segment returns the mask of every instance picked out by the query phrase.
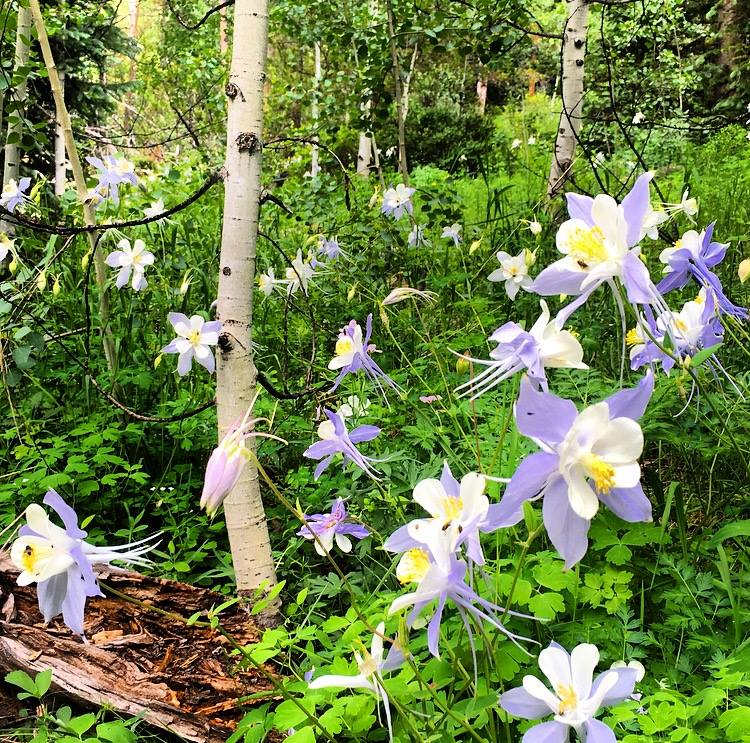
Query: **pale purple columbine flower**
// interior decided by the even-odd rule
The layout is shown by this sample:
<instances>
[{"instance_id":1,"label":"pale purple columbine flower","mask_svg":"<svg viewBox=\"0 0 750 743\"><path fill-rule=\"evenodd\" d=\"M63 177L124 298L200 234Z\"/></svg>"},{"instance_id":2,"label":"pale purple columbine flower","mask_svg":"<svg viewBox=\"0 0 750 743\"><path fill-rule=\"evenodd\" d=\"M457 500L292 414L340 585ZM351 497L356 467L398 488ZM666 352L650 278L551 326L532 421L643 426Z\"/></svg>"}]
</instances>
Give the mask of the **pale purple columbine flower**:
<instances>
[{"instance_id":1,"label":"pale purple columbine flower","mask_svg":"<svg viewBox=\"0 0 750 743\"><path fill-rule=\"evenodd\" d=\"M504 282L504 287L508 297L514 301L520 288L529 291L533 283L528 271L532 261L529 251L525 250L516 256L512 256L504 251L500 251L495 255L500 263L500 268L496 269L488 276L488 280L494 282Z\"/></svg>"},{"instance_id":2,"label":"pale purple columbine flower","mask_svg":"<svg viewBox=\"0 0 750 743\"><path fill-rule=\"evenodd\" d=\"M419 247L421 246L430 247L432 242L425 236L425 231L429 225L420 225L415 222L412 227L407 239L407 243L409 247Z\"/></svg>"},{"instance_id":3,"label":"pale purple columbine flower","mask_svg":"<svg viewBox=\"0 0 750 743\"><path fill-rule=\"evenodd\" d=\"M381 429L376 426L368 425L361 425L348 432L342 416L325 408L324 412L328 419L320 424L318 428L318 435L321 440L313 444L303 452L303 456L316 460L321 460L315 470L314 476L316 481L325 469L329 466L336 455L340 453L343 457L343 466L348 462L352 462L374 480L378 479L376 471L371 468L370 464L379 461L362 455L354 445L364 442L371 441L379 435Z\"/></svg>"},{"instance_id":4,"label":"pale purple columbine flower","mask_svg":"<svg viewBox=\"0 0 750 743\"><path fill-rule=\"evenodd\" d=\"M308 295L308 287L310 280L314 277L315 273L314 268L309 261L305 261L302 256L302 250L298 249L296 256L292 261L292 266L286 269L287 289L287 295L294 295L301 287L304 294Z\"/></svg>"},{"instance_id":5,"label":"pale purple columbine flower","mask_svg":"<svg viewBox=\"0 0 750 743\"><path fill-rule=\"evenodd\" d=\"M509 322L499 328L488 339L499 345L489 353L490 359L486 360L460 355L463 359L488 367L475 377L455 389L461 395L470 394L472 400L521 371L526 371L531 379L544 390L548 389L545 368L565 368L588 369L587 365L582 362L583 350L579 342L569 331L559 329L555 321L550 322L550 314L546 302L541 300L542 313L529 331L524 331L517 323Z\"/></svg>"},{"instance_id":6,"label":"pale purple columbine flower","mask_svg":"<svg viewBox=\"0 0 750 743\"><path fill-rule=\"evenodd\" d=\"M499 701L501 708L514 716L534 720L554 714L554 720L536 725L528 730L523 737L522 743L567 743L571 728L585 743L614 743L616 739L612 729L594 717L601 708L618 704L632 696L637 679L638 669L617 667L601 673L594 679L594 670L599 662L599 652L595 645L586 643L578 645L569 655L559 644L553 642L539 654L539 666L552 687L552 691L535 676L527 675L523 677L523 685L502 694Z\"/></svg>"},{"instance_id":7,"label":"pale purple columbine flower","mask_svg":"<svg viewBox=\"0 0 750 743\"><path fill-rule=\"evenodd\" d=\"M306 515L302 517L306 523L300 530L297 535L313 541L316 552L323 557L332 550L334 542L342 552L349 553L352 549L352 543L349 537L361 540L369 536L370 532L363 525L349 521L343 498L337 498L334 502L330 513Z\"/></svg>"},{"instance_id":8,"label":"pale purple columbine flower","mask_svg":"<svg viewBox=\"0 0 750 743\"><path fill-rule=\"evenodd\" d=\"M11 179L4 185L0 199L0 205L12 213L19 206L30 201L26 193L30 186L31 182L31 177L23 177L18 181Z\"/></svg>"},{"instance_id":9,"label":"pale purple columbine flower","mask_svg":"<svg viewBox=\"0 0 750 743\"><path fill-rule=\"evenodd\" d=\"M527 377L522 380L520 393L515 406L515 417L519 432L533 440L543 450L526 457L515 471L498 506L497 516L510 523L517 523L523 518L522 503L543 498L543 521L550 540L569 568L578 563L587 550L589 526L601 503L623 520L629 522L646 522L652 519L651 506L642 489L639 460L643 447L643 434L636 420L643 415L654 388L654 376L650 370L635 387L619 391L602 402L589 406L579 414L573 402L539 390Z\"/></svg>"},{"instance_id":10,"label":"pale purple columbine flower","mask_svg":"<svg viewBox=\"0 0 750 743\"><path fill-rule=\"evenodd\" d=\"M345 376L351 373L357 373L361 370L374 382L385 396L380 380L397 391L399 387L385 374L372 357L372 353L376 351L374 344L369 344L372 332L372 314L368 314L366 325L366 332L363 339L362 328L356 321L352 320L340 330L335 349L335 355L328 365L328 369L340 371L331 390L336 390Z\"/></svg>"},{"instance_id":11,"label":"pale purple columbine flower","mask_svg":"<svg viewBox=\"0 0 750 743\"><path fill-rule=\"evenodd\" d=\"M440 237L449 239L453 241L456 247L462 242L461 231L461 225L458 223L453 223L452 225L444 227Z\"/></svg>"},{"instance_id":12,"label":"pale purple columbine flower","mask_svg":"<svg viewBox=\"0 0 750 743\"><path fill-rule=\"evenodd\" d=\"M327 259L333 260L341 256L346 254L340 246L337 237L326 238L320 235L318 247L318 251L326 256Z\"/></svg>"},{"instance_id":13,"label":"pale purple columbine flower","mask_svg":"<svg viewBox=\"0 0 750 743\"><path fill-rule=\"evenodd\" d=\"M253 457L246 445L246 439L257 437L270 438L285 444L285 440L272 434L255 431L254 426L265 418L249 418L259 393L256 394L240 422L230 427L210 456L206 468L200 506L206 510L207 515L212 516L238 482L246 463Z\"/></svg>"},{"instance_id":14,"label":"pale purple columbine flower","mask_svg":"<svg viewBox=\"0 0 750 743\"><path fill-rule=\"evenodd\" d=\"M118 249L109 254L106 259L107 266L120 269L116 281L116 286L119 290L126 285L132 276L132 288L136 291L140 291L148 285L145 276L145 269L154 263L154 255L146 249L144 241L139 239L134 241L132 248L129 239L123 238L117 245Z\"/></svg>"},{"instance_id":15,"label":"pale purple columbine flower","mask_svg":"<svg viewBox=\"0 0 750 743\"><path fill-rule=\"evenodd\" d=\"M96 157L86 157L87 162L99 170L99 182L93 190L104 198L111 195L112 201L116 206L119 202L119 185L126 183L137 185L137 178L135 174L133 164L124 158L108 155L102 160Z\"/></svg>"},{"instance_id":16,"label":"pale purple columbine flower","mask_svg":"<svg viewBox=\"0 0 750 743\"><path fill-rule=\"evenodd\" d=\"M309 689L317 689L333 687L337 688L362 689L369 689L383 705L386 717L390 740L393 741L391 713L388 696L382 684L382 674L398 669L406 659L403 652L397 643L392 644L388 654L384 656L385 623L381 622L377 626L372 640L370 653L363 646L362 653L355 651L354 655L359 671L358 675L324 675L309 681Z\"/></svg>"},{"instance_id":17,"label":"pale purple columbine flower","mask_svg":"<svg viewBox=\"0 0 750 743\"><path fill-rule=\"evenodd\" d=\"M428 606L436 601L437 605L429 622L427 634L429 651L439 658L439 639L442 616L446 604L449 600L456 606L469 635L471 647L474 654L473 634L470 627L468 616L473 616L477 622L485 621L508 636L514 642L527 639L513 634L502 623L496 614L505 613L515 616L525 616L504 609L482 598L467 582L468 567L466 562L458 557L450 547L451 535L443 534L429 543L408 548L403 554L396 569L396 576L403 585L415 583L417 588L410 593L397 597L391 604L388 613L392 614L412 606L406 620L407 627L411 627ZM389 540L394 551L393 541Z\"/></svg>"},{"instance_id":18,"label":"pale purple columbine flower","mask_svg":"<svg viewBox=\"0 0 750 743\"><path fill-rule=\"evenodd\" d=\"M205 321L200 315L193 315L190 319L182 313L172 312L168 315L169 320L178 336L162 349L162 353L179 353L177 369L180 376L184 376L191 371L193 358L211 373L215 371L215 359L210 347L218 344L218 339L223 324L219 321Z\"/></svg>"},{"instance_id":19,"label":"pale purple columbine flower","mask_svg":"<svg viewBox=\"0 0 750 743\"><path fill-rule=\"evenodd\" d=\"M42 503L53 509L64 523L64 529L52 523L44 509L39 504L32 504L26 510L26 523L19 531L19 535L11 547L11 560L21 571L16 583L23 586L36 582L39 607L46 624L62 612L64 622L74 633L82 635L85 606L88 596L102 596L92 566L118 561L144 566L150 562L142 556L156 545L152 542L157 535L130 544L98 547L83 541L87 533L79 528L77 514L54 490L49 490Z\"/></svg>"},{"instance_id":20,"label":"pale purple columbine flower","mask_svg":"<svg viewBox=\"0 0 750 743\"><path fill-rule=\"evenodd\" d=\"M630 356L632 369L637 369L649 363L661 363L663 370L668 373L674 367L678 360L684 363L702 350L718 346L723 341L723 328L717 314L715 300L712 292L702 288L697 299L684 304L680 311L664 313L655 319L647 312L646 319L648 333L643 329L637 327L627 335L632 345ZM667 348L668 353L658 347Z\"/></svg>"},{"instance_id":21,"label":"pale purple columbine flower","mask_svg":"<svg viewBox=\"0 0 750 743\"><path fill-rule=\"evenodd\" d=\"M557 321L560 328L572 313L586 302L589 296L603 283L611 284L624 323L624 310L619 304L619 293L614 281L619 281L626 290L628 299L633 305L654 304L659 312L668 309L661 295L650 279L648 270L639 256L641 250L637 245L644 236L644 220L650 211L649 186L653 173L649 172L639 177L631 190L619 205L611 196L601 194L593 198L576 194L567 194L568 210L571 218L561 225L556 235L557 249L565 256L544 269L535 279L529 290L542 295L566 294L578 297L558 312Z\"/></svg>"},{"instance_id":22,"label":"pale purple columbine flower","mask_svg":"<svg viewBox=\"0 0 750 743\"><path fill-rule=\"evenodd\" d=\"M384 192L381 212L387 216L390 216L396 220L400 219L404 213L413 214L413 206L411 200L412 195L415 193L415 189L407 187L403 184L398 184L395 188L391 187Z\"/></svg>"},{"instance_id":23,"label":"pale purple columbine flower","mask_svg":"<svg viewBox=\"0 0 750 743\"><path fill-rule=\"evenodd\" d=\"M143 209L145 217L149 219L153 219L166 212L165 207L163 199L160 198L156 201L152 201L150 207Z\"/></svg>"},{"instance_id":24,"label":"pale purple columbine flower","mask_svg":"<svg viewBox=\"0 0 750 743\"><path fill-rule=\"evenodd\" d=\"M666 266L664 270L665 276L656 287L660 292L665 293L684 287L692 278L701 286L711 291L716 295L718 312L731 315L740 319L747 319L749 314L748 309L733 304L725 294L718 276L710 269L717 265L724 259L729 244L724 244L712 241L715 223L711 223L702 233L692 230L686 232L674 247L663 250L660 255L660 259Z\"/></svg>"}]
</instances>

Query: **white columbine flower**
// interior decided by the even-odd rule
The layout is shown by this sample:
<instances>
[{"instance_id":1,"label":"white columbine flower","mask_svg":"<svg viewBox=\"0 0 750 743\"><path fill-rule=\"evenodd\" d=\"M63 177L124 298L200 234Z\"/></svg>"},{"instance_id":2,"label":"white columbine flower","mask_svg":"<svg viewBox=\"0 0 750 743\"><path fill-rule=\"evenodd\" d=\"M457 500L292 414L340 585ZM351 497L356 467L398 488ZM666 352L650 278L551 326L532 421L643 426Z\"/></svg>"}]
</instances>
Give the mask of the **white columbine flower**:
<instances>
[{"instance_id":1,"label":"white columbine flower","mask_svg":"<svg viewBox=\"0 0 750 743\"><path fill-rule=\"evenodd\" d=\"M645 115L642 112L638 111L633 117L632 122L635 126L639 124L645 119Z\"/></svg>"},{"instance_id":2,"label":"white columbine flower","mask_svg":"<svg viewBox=\"0 0 750 743\"><path fill-rule=\"evenodd\" d=\"M536 139L533 135L528 138L527 143L528 145L532 146L536 144Z\"/></svg>"},{"instance_id":3,"label":"white columbine flower","mask_svg":"<svg viewBox=\"0 0 750 743\"><path fill-rule=\"evenodd\" d=\"M277 279L276 280L273 267L269 267L266 273L260 274L258 281L259 287L261 291L265 296L269 296L273 293L274 289L289 283L287 280Z\"/></svg>"},{"instance_id":4,"label":"white columbine flower","mask_svg":"<svg viewBox=\"0 0 750 743\"><path fill-rule=\"evenodd\" d=\"M443 238L447 238L453 240L455 246L458 246L462 239L460 234L462 229L460 223L453 223L452 225L444 227L441 236Z\"/></svg>"},{"instance_id":5,"label":"white columbine flower","mask_svg":"<svg viewBox=\"0 0 750 743\"><path fill-rule=\"evenodd\" d=\"M408 236L407 242L410 247L418 247L423 246L430 247L431 245L431 241L423 235L426 228L427 230L427 225L420 225L415 222Z\"/></svg>"},{"instance_id":6,"label":"white columbine flower","mask_svg":"<svg viewBox=\"0 0 750 743\"><path fill-rule=\"evenodd\" d=\"M116 282L117 289L124 287L129 282L132 273L132 287L135 291L139 291L146 287L145 269L154 263L154 255L146 249L145 243L139 239L134 241L132 248L129 239L123 238L117 245L118 249L107 255L106 262L108 266L120 269Z\"/></svg>"},{"instance_id":7,"label":"white columbine flower","mask_svg":"<svg viewBox=\"0 0 750 743\"><path fill-rule=\"evenodd\" d=\"M8 254L13 252L14 245L15 241L8 236L8 235L4 233L0 233L0 262L4 261L8 255Z\"/></svg>"},{"instance_id":8,"label":"white columbine flower","mask_svg":"<svg viewBox=\"0 0 750 743\"><path fill-rule=\"evenodd\" d=\"M535 220L533 220L528 223L528 227L530 231L534 236L538 236L542 231L542 224Z\"/></svg>"},{"instance_id":9,"label":"white columbine flower","mask_svg":"<svg viewBox=\"0 0 750 743\"><path fill-rule=\"evenodd\" d=\"M517 149L521 146L522 142L520 139L515 139L511 142L510 149L513 150Z\"/></svg>"},{"instance_id":10,"label":"white columbine flower","mask_svg":"<svg viewBox=\"0 0 750 743\"><path fill-rule=\"evenodd\" d=\"M144 209L144 214L147 218L151 219L157 217L165 212L165 208L163 200L161 198L156 201L152 202L149 208Z\"/></svg>"},{"instance_id":11,"label":"white columbine flower","mask_svg":"<svg viewBox=\"0 0 750 743\"><path fill-rule=\"evenodd\" d=\"M177 369L180 376L187 374L192 369L192 360L194 359L211 373L215 371L215 360L210 347L218 344L218 340L222 325L220 321L214 321L206 322L200 315L194 315L190 318L181 313L171 312L168 317L178 337L171 341L167 346L162 349L162 353L179 353Z\"/></svg>"},{"instance_id":12,"label":"white columbine flower","mask_svg":"<svg viewBox=\"0 0 750 743\"><path fill-rule=\"evenodd\" d=\"M512 256L504 251L499 251L496 256L500 264L500 268L495 270L488 276L488 280L495 282L505 282L505 289L509 298L514 300L520 288L528 291L529 287L531 286L532 280L528 273L529 263L529 256L528 251L523 251L516 256Z\"/></svg>"},{"instance_id":13,"label":"white columbine flower","mask_svg":"<svg viewBox=\"0 0 750 743\"><path fill-rule=\"evenodd\" d=\"M411 198L415 191L415 188L409 188L403 184L399 184L394 188L390 188L385 191L383 195L383 201L381 209L382 213L388 216L392 216L396 220L400 219L404 213L413 214L413 206L411 202Z\"/></svg>"},{"instance_id":14,"label":"white columbine flower","mask_svg":"<svg viewBox=\"0 0 750 743\"><path fill-rule=\"evenodd\" d=\"M386 298L382 302L383 305L391 305L405 300L409 298L422 299L431 304L436 301L437 296L434 292L418 290L408 287L399 287L392 290Z\"/></svg>"},{"instance_id":15,"label":"white columbine flower","mask_svg":"<svg viewBox=\"0 0 750 743\"><path fill-rule=\"evenodd\" d=\"M315 273L313 268L308 261L303 260L301 249L298 249L295 259L292 262L292 267L286 268L286 278L288 282L287 293L290 295L295 294L302 286L303 293L307 295L309 281Z\"/></svg>"}]
</instances>

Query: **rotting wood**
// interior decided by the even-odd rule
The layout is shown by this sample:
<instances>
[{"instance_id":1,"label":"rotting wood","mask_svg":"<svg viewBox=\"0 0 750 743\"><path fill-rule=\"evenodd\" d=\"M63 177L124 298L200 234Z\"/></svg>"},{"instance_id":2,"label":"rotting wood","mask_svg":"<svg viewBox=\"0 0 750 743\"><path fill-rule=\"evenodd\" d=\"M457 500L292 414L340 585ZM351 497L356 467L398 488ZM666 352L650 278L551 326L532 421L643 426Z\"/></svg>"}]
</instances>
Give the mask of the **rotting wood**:
<instances>
[{"instance_id":1,"label":"rotting wood","mask_svg":"<svg viewBox=\"0 0 750 743\"><path fill-rule=\"evenodd\" d=\"M0 556L0 675L20 669L32 675L49 667L53 673L52 692L84 707L95 708L105 704L122 715L143 715L144 721L197 743L212 743L225 740L241 718L246 704L237 703L239 699L260 692L273 692L270 682L252 668L239 667L235 658L230 657L231 646L218 632L204 627L190 627L169 613L186 619L196 612L205 612L225 601L226 596L178 582L112 569L98 573L105 595L108 586L146 606L110 596L88 600L85 627L88 644L75 637L57 618L45 629L38 611L35 587L18 587L15 582L18 573L5 554ZM222 627L242 645L258 642L262 633L245 609L237 605L221 613ZM1 697L3 717L0 727L13 726L11 702ZM148 605L158 608L160 612L148 610Z\"/></svg>"}]
</instances>

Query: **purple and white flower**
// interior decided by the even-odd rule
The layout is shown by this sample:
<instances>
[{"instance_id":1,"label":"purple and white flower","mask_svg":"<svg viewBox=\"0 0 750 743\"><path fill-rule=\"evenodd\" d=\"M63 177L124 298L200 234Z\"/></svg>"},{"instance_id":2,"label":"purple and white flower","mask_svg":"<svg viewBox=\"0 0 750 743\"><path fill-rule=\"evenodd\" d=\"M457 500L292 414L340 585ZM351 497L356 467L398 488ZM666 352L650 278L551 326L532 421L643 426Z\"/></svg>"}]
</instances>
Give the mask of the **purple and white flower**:
<instances>
[{"instance_id":1,"label":"purple and white flower","mask_svg":"<svg viewBox=\"0 0 750 743\"><path fill-rule=\"evenodd\" d=\"M372 639L371 648L369 654L364 648L362 653L355 651L354 655L359 671L358 675L324 675L310 681L309 689L332 688L367 689L374 693L378 701L383 703L388 727L390 740L393 741L391 713L388 696L382 684L382 674L398 669L403 663L405 658L403 652L397 643L393 643L387 655L384 657L385 624L381 622L377 627Z\"/></svg>"},{"instance_id":2,"label":"purple and white flower","mask_svg":"<svg viewBox=\"0 0 750 743\"><path fill-rule=\"evenodd\" d=\"M392 187L386 190L383 195L383 201L381 209L382 213L396 220L400 219L404 213L413 214L413 206L411 200L412 195L415 193L415 189L407 187L403 184L399 184L394 188Z\"/></svg>"},{"instance_id":3,"label":"purple and white flower","mask_svg":"<svg viewBox=\"0 0 750 743\"><path fill-rule=\"evenodd\" d=\"M437 298L437 293L430 291L425 291L414 289L410 287L399 287L392 290L386 298L382 300L382 305L388 305L395 304L410 298L421 299L429 303L434 303Z\"/></svg>"},{"instance_id":4,"label":"purple and white flower","mask_svg":"<svg viewBox=\"0 0 750 743\"><path fill-rule=\"evenodd\" d=\"M103 198L110 196L116 206L119 202L119 185L126 183L137 185L137 178L134 171L134 165L124 158L109 155L102 160L96 157L86 157L87 162L99 170L99 182L93 190Z\"/></svg>"},{"instance_id":5,"label":"purple and white flower","mask_svg":"<svg viewBox=\"0 0 750 743\"><path fill-rule=\"evenodd\" d=\"M459 223L453 223L452 225L444 227L440 237L449 239L453 241L456 248L462 241L461 232L462 228Z\"/></svg>"},{"instance_id":6,"label":"purple and white flower","mask_svg":"<svg viewBox=\"0 0 750 743\"><path fill-rule=\"evenodd\" d=\"M579 413L573 402L539 390L527 377L521 383L521 389L515 408L516 423L519 431L539 445L542 450L526 457L517 468L498 507L496 516L509 523L517 523L523 518L522 503L543 498L543 520L549 538L569 569L584 557L588 544L587 536L591 521L602 504L626 522L646 522L652 519L651 504L643 492L639 459L643 449L643 434L637 420L644 412L653 391L654 377L650 370L635 387L619 391L602 402L590 406Z\"/></svg>"},{"instance_id":7,"label":"purple and white flower","mask_svg":"<svg viewBox=\"0 0 750 743\"><path fill-rule=\"evenodd\" d=\"M275 276L273 267L269 267L266 273L261 273L258 278L259 290L267 297L271 295L275 289L281 289L290 283L288 280L278 279Z\"/></svg>"},{"instance_id":8,"label":"purple and white flower","mask_svg":"<svg viewBox=\"0 0 750 743\"><path fill-rule=\"evenodd\" d=\"M628 299L633 304L655 304L659 312L668 309L656 287L652 283L647 269L640 257L640 249L637 245L644 236L644 220L650 211L649 186L653 173L649 172L640 176L631 190L619 205L611 196L601 194L593 198L576 194L567 194L568 210L571 218L561 225L556 236L557 249L565 256L544 269L531 285L530 290L542 295L568 294L578 297L558 313L557 322L561 327L571 314L586 302L589 296L603 283L610 284L619 302L619 293L614 281L619 281L626 290ZM624 323L624 309L620 309Z\"/></svg>"},{"instance_id":9,"label":"purple and white flower","mask_svg":"<svg viewBox=\"0 0 750 743\"><path fill-rule=\"evenodd\" d=\"M218 344L218 340L222 325L220 321L205 321L200 315L194 315L189 318L182 313L170 312L168 318L178 336L162 349L162 353L179 353L177 368L179 375L183 376L191 371L193 358L211 373L215 372L215 359L210 347Z\"/></svg>"},{"instance_id":10,"label":"purple and white flower","mask_svg":"<svg viewBox=\"0 0 750 743\"><path fill-rule=\"evenodd\" d=\"M319 238L318 251L323 254L329 259L332 260L337 258L345 253L339 244L337 237L325 238L322 234Z\"/></svg>"},{"instance_id":11,"label":"purple and white flower","mask_svg":"<svg viewBox=\"0 0 750 743\"><path fill-rule=\"evenodd\" d=\"M522 743L567 743L571 728L582 741L589 743L614 743L616 739L612 729L594 717L601 708L618 704L632 697L638 674L637 668L623 667L613 668L600 674L594 680L593 673L599 662L599 652L595 645L586 643L578 645L569 655L559 644L553 642L539 654L539 666L551 685L552 691L535 676L527 675L523 677L523 685L502 694L499 701L502 708L513 716L534 720L554 714L554 720L533 726L523 736Z\"/></svg>"},{"instance_id":12,"label":"purple and white flower","mask_svg":"<svg viewBox=\"0 0 750 743\"><path fill-rule=\"evenodd\" d=\"M548 390L545 368L565 368L588 369L587 365L582 362L583 350L579 342L569 331L559 329L555 321L550 321L550 314L546 302L541 300L542 313L529 331L524 331L517 323L509 322L497 329L488 339L499 345L491 351L489 360L463 356L459 357L487 367L484 371L455 389L461 395L471 393L472 400L521 371L526 371L531 379L542 389Z\"/></svg>"},{"instance_id":13,"label":"purple and white flower","mask_svg":"<svg viewBox=\"0 0 750 743\"><path fill-rule=\"evenodd\" d=\"M335 355L328 365L328 369L340 371L331 390L337 389L344 377L351 373L357 373L361 370L374 382L385 396L380 380L394 389L398 389L397 385L382 370L371 356L376 350L374 344L369 344L372 332L372 314L368 314L366 325L366 331L363 339L362 328L356 321L352 320L340 330L335 349Z\"/></svg>"},{"instance_id":14,"label":"purple and white flower","mask_svg":"<svg viewBox=\"0 0 750 743\"><path fill-rule=\"evenodd\" d=\"M301 287L304 294L308 294L308 287L310 279L315 275L314 269L310 262L303 259L301 249L298 249L296 256L292 261L292 266L286 269L287 291L288 295L294 295Z\"/></svg>"},{"instance_id":15,"label":"purple and white flower","mask_svg":"<svg viewBox=\"0 0 750 743\"><path fill-rule=\"evenodd\" d=\"M379 435L381 429L376 426L368 425L361 425L348 432L342 416L325 408L324 412L328 419L318 426L318 435L321 440L313 444L303 452L303 456L316 460L320 460L315 470L314 476L316 481L325 469L329 466L337 454L341 454L343 458L343 465L350 461L374 479L378 480L377 474L369 465L379 461L362 455L354 445L364 442L371 441Z\"/></svg>"},{"instance_id":16,"label":"purple and white flower","mask_svg":"<svg viewBox=\"0 0 750 743\"><path fill-rule=\"evenodd\" d=\"M334 542L342 552L349 553L352 549L352 543L349 537L361 540L369 536L369 531L363 525L349 521L343 498L338 498L334 502L330 513L322 514L303 515L305 524L297 534L309 540L313 540L315 549L319 555L324 556L332 550Z\"/></svg>"},{"instance_id":17,"label":"purple and white flower","mask_svg":"<svg viewBox=\"0 0 750 743\"><path fill-rule=\"evenodd\" d=\"M425 231L429 225L426 224L420 225L415 222L412 227L407 239L407 243L409 247L419 247L421 246L430 247L432 242L425 236Z\"/></svg>"},{"instance_id":18,"label":"purple and white flower","mask_svg":"<svg viewBox=\"0 0 750 743\"><path fill-rule=\"evenodd\" d=\"M31 182L31 177L23 177L18 182L14 179L10 179L4 186L0 195L0 205L12 213L18 207L30 201L26 193L30 186Z\"/></svg>"},{"instance_id":19,"label":"purple and white flower","mask_svg":"<svg viewBox=\"0 0 750 743\"><path fill-rule=\"evenodd\" d=\"M119 289L123 287L129 282L132 273L132 287L135 291L139 291L146 287L145 269L154 263L154 255L147 250L143 240L136 239L132 247L128 239L124 238L117 245L118 249L109 254L106 259L107 265L114 268L120 268L115 285Z\"/></svg>"},{"instance_id":20,"label":"purple and white flower","mask_svg":"<svg viewBox=\"0 0 750 743\"><path fill-rule=\"evenodd\" d=\"M153 219L159 216L165 212L165 206L162 197L156 201L151 202L151 206L143 210L145 217L149 219Z\"/></svg>"},{"instance_id":21,"label":"purple and white flower","mask_svg":"<svg viewBox=\"0 0 750 743\"><path fill-rule=\"evenodd\" d=\"M14 250L15 240L10 238L6 233L0 233L0 262L4 261L8 255L13 253Z\"/></svg>"},{"instance_id":22,"label":"purple and white flower","mask_svg":"<svg viewBox=\"0 0 750 743\"><path fill-rule=\"evenodd\" d=\"M496 269L488 276L488 280L494 282L504 282L507 295L511 300L515 299L519 289L530 290L532 285L532 280L528 272L530 266L529 251L525 250L514 257L503 251L499 251L496 256L501 268Z\"/></svg>"},{"instance_id":23,"label":"purple and white flower","mask_svg":"<svg viewBox=\"0 0 750 743\"><path fill-rule=\"evenodd\" d=\"M64 529L52 523L44 509L39 504L32 504L26 510L26 523L19 531L19 535L11 547L11 560L21 571L16 583L21 586L37 583L39 608L46 624L62 612L64 622L74 633L82 635L86 599L92 596L102 596L92 566L117 561L144 566L150 563L143 555L154 547L153 537L125 545L97 547L83 540L88 533L79 528L77 514L54 490L49 490L42 502L54 510L64 524Z\"/></svg>"},{"instance_id":24,"label":"purple and white flower","mask_svg":"<svg viewBox=\"0 0 750 743\"><path fill-rule=\"evenodd\" d=\"M656 289L665 294L673 290L683 288L692 279L715 294L719 313L731 315L740 319L747 319L749 314L748 309L733 304L725 294L718 276L711 269L723 260L729 245L712 241L715 223L711 223L701 234L694 230L686 232L674 247L663 250L660 255L661 262L665 264L665 276L658 285Z\"/></svg>"}]
</instances>

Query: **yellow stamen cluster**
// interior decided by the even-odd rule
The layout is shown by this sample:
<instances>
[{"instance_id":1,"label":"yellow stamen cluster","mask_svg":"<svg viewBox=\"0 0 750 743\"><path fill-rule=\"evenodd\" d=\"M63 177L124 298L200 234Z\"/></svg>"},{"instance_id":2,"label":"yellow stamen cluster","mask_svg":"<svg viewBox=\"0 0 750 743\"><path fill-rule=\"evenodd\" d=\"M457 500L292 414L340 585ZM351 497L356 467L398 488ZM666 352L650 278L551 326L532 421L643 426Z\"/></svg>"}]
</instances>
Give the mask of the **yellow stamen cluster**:
<instances>
[{"instance_id":1,"label":"yellow stamen cluster","mask_svg":"<svg viewBox=\"0 0 750 743\"><path fill-rule=\"evenodd\" d=\"M450 522L460 517L463 511L464 504L461 498L448 496L443 501L443 510L446 522Z\"/></svg>"},{"instance_id":2,"label":"yellow stamen cluster","mask_svg":"<svg viewBox=\"0 0 750 743\"><path fill-rule=\"evenodd\" d=\"M365 651L363 661L359 665L360 673L366 678L367 678L373 675L377 672L377 664L374 658L370 654Z\"/></svg>"},{"instance_id":3,"label":"yellow stamen cluster","mask_svg":"<svg viewBox=\"0 0 750 743\"><path fill-rule=\"evenodd\" d=\"M200 344L201 332L200 330L191 330L187 336L187 340L194 346Z\"/></svg>"},{"instance_id":4,"label":"yellow stamen cluster","mask_svg":"<svg viewBox=\"0 0 750 743\"><path fill-rule=\"evenodd\" d=\"M556 687L556 693L560 701L558 713L559 715L563 715L568 711L576 708L578 701L577 695L572 686L566 686L561 684Z\"/></svg>"},{"instance_id":5,"label":"yellow stamen cluster","mask_svg":"<svg viewBox=\"0 0 750 743\"><path fill-rule=\"evenodd\" d=\"M627 332L626 337L626 342L628 346L632 346L637 345L643 342L643 340L640 335L637 328L633 328Z\"/></svg>"},{"instance_id":6,"label":"yellow stamen cluster","mask_svg":"<svg viewBox=\"0 0 750 743\"><path fill-rule=\"evenodd\" d=\"M593 479L595 487L598 493L605 494L609 493L614 485L615 477L615 472L613 467L601 458L591 453L585 462L585 465L588 471L589 476Z\"/></svg>"},{"instance_id":7,"label":"yellow stamen cluster","mask_svg":"<svg viewBox=\"0 0 750 743\"><path fill-rule=\"evenodd\" d=\"M31 544L27 544L22 553L21 560L22 565L25 571L32 572L38 559L35 548Z\"/></svg>"},{"instance_id":8,"label":"yellow stamen cluster","mask_svg":"<svg viewBox=\"0 0 750 743\"><path fill-rule=\"evenodd\" d=\"M397 577L402 585L413 582L420 583L423 579L429 569L429 559L427 551L421 548L413 548L404 553L400 561L396 571Z\"/></svg>"},{"instance_id":9,"label":"yellow stamen cluster","mask_svg":"<svg viewBox=\"0 0 750 743\"><path fill-rule=\"evenodd\" d=\"M568 237L569 256L577 261L578 265L582 268L587 268L594 264L599 263L607 259L608 255L603 233L600 228L595 226L587 229L581 228L576 228Z\"/></svg>"},{"instance_id":10,"label":"yellow stamen cluster","mask_svg":"<svg viewBox=\"0 0 750 743\"><path fill-rule=\"evenodd\" d=\"M339 338L336 344L335 351L336 355L340 356L351 353L354 349L354 344L351 338L347 336Z\"/></svg>"}]
</instances>

